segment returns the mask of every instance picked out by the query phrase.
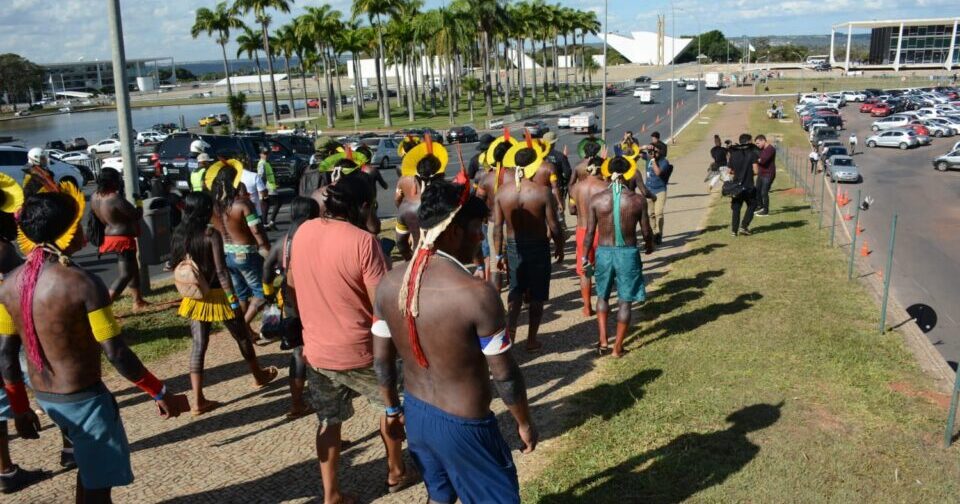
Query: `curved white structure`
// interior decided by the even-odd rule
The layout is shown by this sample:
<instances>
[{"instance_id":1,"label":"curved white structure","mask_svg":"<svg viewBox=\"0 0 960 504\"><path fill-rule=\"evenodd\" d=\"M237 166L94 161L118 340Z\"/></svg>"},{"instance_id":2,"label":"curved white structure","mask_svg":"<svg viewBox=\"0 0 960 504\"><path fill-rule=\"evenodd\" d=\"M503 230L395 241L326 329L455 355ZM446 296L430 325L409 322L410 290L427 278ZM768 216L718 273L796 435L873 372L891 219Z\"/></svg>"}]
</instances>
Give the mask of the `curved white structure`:
<instances>
[{"instance_id":1,"label":"curved white structure","mask_svg":"<svg viewBox=\"0 0 960 504\"><path fill-rule=\"evenodd\" d=\"M657 64L657 32L631 32L631 37L611 33L599 35L602 37L606 36L608 44L632 63L651 65ZM664 35L664 64L671 64L673 60L694 39L690 38L675 38Z\"/></svg>"}]
</instances>

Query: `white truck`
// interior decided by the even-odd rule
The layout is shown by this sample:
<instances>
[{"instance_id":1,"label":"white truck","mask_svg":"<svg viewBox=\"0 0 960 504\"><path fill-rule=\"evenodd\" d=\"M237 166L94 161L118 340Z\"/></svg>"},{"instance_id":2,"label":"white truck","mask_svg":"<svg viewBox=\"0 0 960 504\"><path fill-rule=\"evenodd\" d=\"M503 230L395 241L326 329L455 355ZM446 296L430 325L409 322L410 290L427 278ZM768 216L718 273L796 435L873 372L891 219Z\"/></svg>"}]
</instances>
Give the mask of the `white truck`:
<instances>
[{"instance_id":1,"label":"white truck","mask_svg":"<svg viewBox=\"0 0 960 504\"><path fill-rule=\"evenodd\" d=\"M639 89L635 92L634 96L638 98L641 104L652 104L653 100L652 91L648 89Z\"/></svg>"},{"instance_id":2,"label":"white truck","mask_svg":"<svg viewBox=\"0 0 960 504\"><path fill-rule=\"evenodd\" d=\"M723 74L719 72L709 72L704 75L705 85L705 89L721 89L723 85Z\"/></svg>"},{"instance_id":3,"label":"white truck","mask_svg":"<svg viewBox=\"0 0 960 504\"><path fill-rule=\"evenodd\" d=\"M570 116L570 128L573 129L574 133L596 133L598 130L596 113L591 112L582 112Z\"/></svg>"}]
</instances>

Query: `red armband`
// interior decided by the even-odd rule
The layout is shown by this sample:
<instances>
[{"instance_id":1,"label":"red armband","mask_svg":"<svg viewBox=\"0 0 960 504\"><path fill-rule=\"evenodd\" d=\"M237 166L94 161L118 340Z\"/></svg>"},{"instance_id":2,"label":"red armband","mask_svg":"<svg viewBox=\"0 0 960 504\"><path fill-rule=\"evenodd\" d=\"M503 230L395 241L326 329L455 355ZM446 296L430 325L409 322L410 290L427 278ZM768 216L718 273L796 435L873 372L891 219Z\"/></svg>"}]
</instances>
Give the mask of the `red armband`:
<instances>
[{"instance_id":1,"label":"red armband","mask_svg":"<svg viewBox=\"0 0 960 504\"><path fill-rule=\"evenodd\" d=\"M10 404L11 409L14 414L19 414L29 410L29 401L26 392L24 383L22 382L10 383L8 382L3 385Z\"/></svg>"},{"instance_id":2,"label":"red armband","mask_svg":"<svg viewBox=\"0 0 960 504\"><path fill-rule=\"evenodd\" d=\"M138 380L133 383L156 401L162 398L165 387L163 383L151 373L145 369L143 376Z\"/></svg>"}]
</instances>

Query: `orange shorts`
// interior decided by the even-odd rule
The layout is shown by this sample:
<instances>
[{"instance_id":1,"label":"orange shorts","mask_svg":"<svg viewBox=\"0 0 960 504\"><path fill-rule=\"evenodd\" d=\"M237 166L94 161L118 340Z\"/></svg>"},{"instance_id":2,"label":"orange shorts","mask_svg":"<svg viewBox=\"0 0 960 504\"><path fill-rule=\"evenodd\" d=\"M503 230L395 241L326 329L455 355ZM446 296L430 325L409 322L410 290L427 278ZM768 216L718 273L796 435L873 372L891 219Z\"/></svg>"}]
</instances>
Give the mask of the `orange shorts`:
<instances>
[{"instance_id":1,"label":"orange shorts","mask_svg":"<svg viewBox=\"0 0 960 504\"><path fill-rule=\"evenodd\" d=\"M107 235L109 236L104 236L103 241L99 248L99 253L102 254L112 253L121 254L127 252L136 252L137 248L136 237L132 236L117 236Z\"/></svg>"},{"instance_id":2,"label":"orange shorts","mask_svg":"<svg viewBox=\"0 0 960 504\"><path fill-rule=\"evenodd\" d=\"M588 259L591 263L595 263L595 255L599 240L599 233L595 233L593 243L589 250L585 251L584 239L587 231L585 227L577 227L576 232L576 273L581 276L585 274L583 267L583 258L586 251Z\"/></svg>"}]
</instances>

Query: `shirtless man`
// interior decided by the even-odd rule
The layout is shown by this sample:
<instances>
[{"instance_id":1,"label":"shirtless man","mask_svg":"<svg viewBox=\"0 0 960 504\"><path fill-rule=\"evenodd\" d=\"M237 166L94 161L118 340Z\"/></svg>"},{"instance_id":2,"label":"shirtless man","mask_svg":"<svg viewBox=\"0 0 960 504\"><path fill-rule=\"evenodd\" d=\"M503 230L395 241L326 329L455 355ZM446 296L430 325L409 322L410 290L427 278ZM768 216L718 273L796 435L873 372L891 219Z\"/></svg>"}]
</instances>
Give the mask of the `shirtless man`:
<instances>
[{"instance_id":1,"label":"shirtless man","mask_svg":"<svg viewBox=\"0 0 960 504\"><path fill-rule=\"evenodd\" d=\"M516 154L509 152L504 156L509 166L511 157L516 162L515 187L497 192L494 208L494 250L503 250L504 236L503 227L507 227L506 256L497 254L498 271L503 271L509 265L510 287L508 298L508 333L514 340L519 314L525 297L529 298L529 323L526 350L531 352L539 350L542 346L536 339L542 317L544 302L548 299L551 270L548 236L552 237L555 247L554 257L561 263L564 255L563 246L564 238L558 219L555 197L549 188L531 181L541 159L534 148L522 142L511 148Z\"/></svg>"},{"instance_id":2,"label":"shirtless man","mask_svg":"<svg viewBox=\"0 0 960 504\"><path fill-rule=\"evenodd\" d=\"M577 216L576 243L576 271L580 278L580 286L583 303L583 314L587 316L594 315L591 298L592 280L586 273L584 268L586 261L593 262L597 245L597 236L589 244L584 241L590 204L593 196L601 192L609 187L609 183L603 179L600 169L603 160L599 156L600 145L595 143L589 143L585 148L585 152L587 165L586 169L587 175L570 189L570 213Z\"/></svg>"},{"instance_id":3,"label":"shirtless man","mask_svg":"<svg viewBox=\"0 0 960 504\"><path fill-rule=\"evenodd\" d=\"M599 333L599 349L601 353L608 348L607 327L608 302L614 280L617 284L619 302L616 334L613 355L619 358L624 354L623 343L630 324L632 302L644 302L646 296L642 270L642 263L637 245L636 230L639 224L647 255L653 252L653 238L647 212L647 204L644 197L628 189L624 182L634 177L637 171L636 165L622 156L617 156L606 161L602 170L611 180L611 186L593 197L587 211L587 227L584 241L589 244L599 234L599 244L596 254L596 261L591 261L586 274L594 273L596 277L597 303Z\"/></svg>"},{"instance_id":4,"label":"shirtless man","mask_svg":"<svg viewBox=\"0 0 960 504\"><path fill-rule=\"evenodd\" d=\"M399 209L400 205L406 200L419 200L421 188L412 175L401 175L398 180L394 198L396 207ZM406 135L402 138L398 148L398 152L403 159L407 154L420 143L420 139L412 135Z\"/></svg>"},{"instance_id":5,"label":"shirtless man","mask_svg":"<svg viewBox=\"0 0 960 504\"><path fill-rule=\"evenodd\" d=\"M20 227L27 240L27 262L12 272L0 290L0 366L19 435L26 439L36 439L40 421L29 406L19 358L21 343L25 344L29 376L37 401L55 423L73 440L78 470L76 501L87 503L110 503L111 487L127 485L133 480L128 443L116 402L101 380L101 351L121 375L131 381L155 400L160 415L165 418L178 415L182 406L174 404L164 385L146 369L120 336L122 331L112 314L109 292L97 277L70 263L69 256L82 248L83 238L79 223L84 208L83 195L70 184L62 184L62 192L45 192L28 197L21 212ZM34 312L34 307L43 307L42 316Z\"/></svg>"},{"instance_id":6,"label":"shirtless man","mask_svg":"<svg viewBox=\"0 0 960 504\"><path fill-rule=\"evenodd\" d=\"M427 135L424 142L418 144L406 153L403 159L401 167L401 173L405 179L411 180L418 188L416 196L404 198L398 207L396 230L396 240L398 252L404 259L409 261L413 255L413 251L420 239L420 227L417 215L420 204L420 196L424 188L438 180L442 180L445 172L447 157L447 152L441 144L434 142Z\"/></svg>"},{"instance_id":7,"label":"shirtless man","mask_svg":"<svg viewBox=\"0 0 960 504\"><path fill-rule=\"evenodd\" d=\"M419 215L428 243L423 244L417 256L426 260L411 262L406 272L395 270L384 276L378 288L374 308L374 364L386 409L387 435L402 440L405 425L409 449L423 476L430 503L475 502L520 503L516 468L490 406L492 398L490 378L516 422L524 453L534 451L539 437L530 414L522 373L511 355L502 303L498 291L490 284L472 276L463 265L475 255L482 236L481 224L488 210L479 198L468 196L469 187L439 181L425 189ZM397 356L403 360L404 405L400 403L398 388ZM405 280L422 270L419 289L404 289Z\"/></svg>"},{"instance_id":8,"label":"shirtless man","mask_svg":"<svg viewBox=\"0 0 960 504\"><path fill-rule=\"evenodd\" d=\"M568 185L568 191L573 187L578 180L584 178L588 175L586 169L589 163L589 157L585 151L587 146L593 144L598 146L597 152L602 152L605 144L601 139L596 138L592 136L583 139L578 143L577 152L581 160L573 169Z\"/></svg>"},{"instance_id":9,"label":"shirtless man","mask_svg":"<svg viewBox=\"0 0 960 504\"><path fill-rule=\"evenodd\" d=\"M223 235L226 263L245 321L249 325L266 302L262 287L262 271L264 258L269 254L270 245L260 219L253 205L247 198L243 197L244 187L240 182L241 178L235 169L229 166L215 164L207 170L206 179L214 200L215 210L212 225ZM253 330L249 334L257 334Z\"/></svg>"},{"instance_id":10,"label":"shirtless man","mask_svg":"<svg viewBox=\"0 0 960 504\"><path fill-rule=\"evenodd\" d=\"M481 244L481 252L484 260L488 261L491 255L489 233L489 217L493 215L496 195L500 189L515 186L514 168L503 167L503 158L514 142L509 139L505 140L501 137L494 146L492 141L486 154L491 164L490 169L481 174L478 178L476 195L486 203L489 212L484 222L483 231L484 240ZM492 266L485 266L490 273L489 278L498 291L502 288L502 274L499 269ZM503 249L496 250L494 255L503 255Z\"/></svg>"},{"instance_id":11,"label":"shirtless man","mask_svg":"<svg viewBox=\"0 0 960 504\"><path fill-rule=\"evenodd\" d=\"M139 263L137 259L137 237L139 233L139 221L142 215L142 210L135 207L121 194L122 182L118 171L111 169L103 169L99 175L97 189L91 198L91 209L97 219L104 224L104 237L99 249L99 254L117 254L118 276L109 289L111 301L115 301L129 283L133 296L133 310L142 309L149 305L143 298L140 286L140 278Z\"/></svg>"}]
</instances>

